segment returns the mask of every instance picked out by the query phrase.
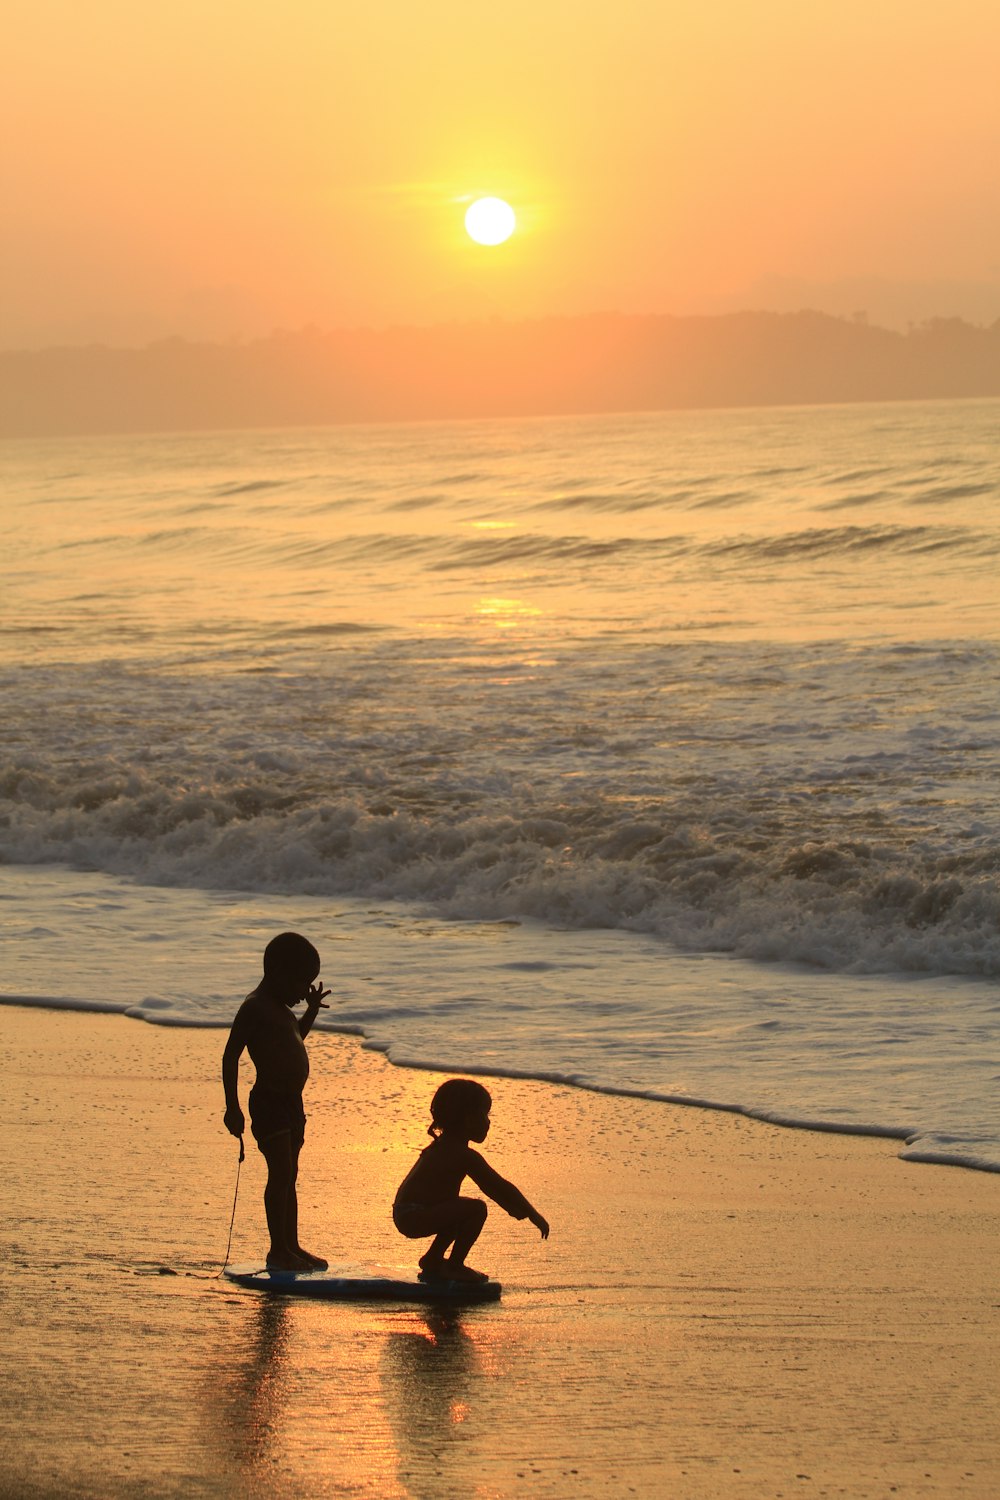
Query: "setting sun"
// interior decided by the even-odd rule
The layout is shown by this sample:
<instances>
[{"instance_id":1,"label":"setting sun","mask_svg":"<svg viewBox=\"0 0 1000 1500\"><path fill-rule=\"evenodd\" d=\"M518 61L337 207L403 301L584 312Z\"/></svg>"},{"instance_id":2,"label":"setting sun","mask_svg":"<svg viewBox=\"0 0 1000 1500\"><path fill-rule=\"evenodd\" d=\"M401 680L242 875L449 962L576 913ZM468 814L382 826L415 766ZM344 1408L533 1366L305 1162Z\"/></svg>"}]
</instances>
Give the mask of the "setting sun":
<instances>
[{"instance_id":1,"label":"setting sun","mask_svg":"<svg viewBox=\"0 0 1000 1500\"><path fill-rule=\"evenodd\" d=\"M472 203L465 215L465 227L471 238L479 244L489 246L500 244L510 238L516 226L515 213L508 203L496 197L484 197Z\"/></svg>"}]
</instances>

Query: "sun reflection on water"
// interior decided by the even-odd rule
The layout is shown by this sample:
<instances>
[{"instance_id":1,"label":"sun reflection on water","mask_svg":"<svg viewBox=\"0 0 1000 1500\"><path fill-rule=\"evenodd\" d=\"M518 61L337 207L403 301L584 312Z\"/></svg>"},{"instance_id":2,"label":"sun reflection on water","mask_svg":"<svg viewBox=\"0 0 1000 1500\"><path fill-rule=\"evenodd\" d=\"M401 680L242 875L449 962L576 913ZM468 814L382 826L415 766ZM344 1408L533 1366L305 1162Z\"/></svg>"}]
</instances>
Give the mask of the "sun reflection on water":
<instances>
[{"instance_id":1,"label":"sun reflection on water","mask_svg":"<svg viewBox=\"0 0 1000 1500\"><path fill-rule=\"evenodd\" d=\"M543 612L541 608L518 598L494 597L482 597L477 604L475 613L478 617L491 623L498 629L503 630L517 629L542 616Z\"/></svg>"}]
</instances>

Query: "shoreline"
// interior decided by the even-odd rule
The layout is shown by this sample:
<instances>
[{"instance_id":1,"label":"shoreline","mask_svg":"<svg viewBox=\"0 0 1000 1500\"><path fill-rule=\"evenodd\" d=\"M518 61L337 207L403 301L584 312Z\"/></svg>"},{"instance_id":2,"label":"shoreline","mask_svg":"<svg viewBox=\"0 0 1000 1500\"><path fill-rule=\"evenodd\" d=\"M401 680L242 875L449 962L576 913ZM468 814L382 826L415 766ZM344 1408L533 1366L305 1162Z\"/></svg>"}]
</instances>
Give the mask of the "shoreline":
<instances>
[{"instance_id":1,"label":"shoreline","mask_svg":"<svg viewBox=\"0 0 1000 1500\"><path fill-rule=\"evenodd\" d=\"M493 1210L476 1255L505 1285L501 1304L447 1315L414 1308L292 1303L235 1290L219 1278L233 1198L236 1144L221 1127L220 1028L122 1027L103 1014L0 1006L0 1113L11 1148L1 1316L14 1357L1 1366L0 1495L262 1497L350 1495L442 1500L468 1496L615 1497L630 1493L750 1500L799 1494L992 1498L1000 1488L1000 1449L995 1430L995 1373L1000 1334L994 1267L1000 1216L1000 1180L900 1162L882 1139L789 1129L738 1116L529 1080L493 1078L494 1126L486 1154L552 1220L551 1240ZM426 1139L427 1104L440 1074L395 1066L353 1037L314 1031L300 1194L304 1243L338 1261L410 1265L416 1251L390 1224L391 1192ZM248 1142L230 1260L253 1258L263 1248L262 1161Z\"/></svg>"},{"instance_id":2,"label":"shoreline","mask_svg":"<svg viewBox=\"0 0 1000 1500\"><path fill-rule=\"evenodd\" d=\"M321 1022L313 1029L313 1037L334 1036L357 1044L362 1050L384 1058L389 1067L443 1076L452 1071L483 1079L520 1081L571 1089L599 1096L636 1100L666 1106L727 1114L790 1131L892 1141L909 1145L925 1138L926 1132L899 1127L856 1124L830 1120L812 1120L786 1114L780 1110L720 1102L708 1098L582 1081L569 1075L513 1069L492 1069L476 1065L447 1070L418 1061L394 1060L388 1055L392 1047L371 1042L361 1028L325 1026ZM0 994L0 1006L74 1014L111 1014L152 1026L176 1030L228 1031L229 1021L170 1019L159 1013L107 1001L83 1000L68 1003L60 998L11 996ZM971 1172L1000 1175L1000 1164L985 1159L929 1148L896 1152L898 1160L919 1165L943 1166Z\"/></svg>"}]
</instances>

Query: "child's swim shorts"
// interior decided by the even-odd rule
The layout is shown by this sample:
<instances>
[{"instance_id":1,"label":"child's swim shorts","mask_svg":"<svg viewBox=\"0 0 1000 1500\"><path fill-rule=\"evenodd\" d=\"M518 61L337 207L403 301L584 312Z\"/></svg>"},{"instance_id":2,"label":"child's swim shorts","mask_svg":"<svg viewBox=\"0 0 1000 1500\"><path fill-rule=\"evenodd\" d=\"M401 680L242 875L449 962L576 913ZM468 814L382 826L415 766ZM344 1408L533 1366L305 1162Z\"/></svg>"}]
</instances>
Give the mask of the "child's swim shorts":
<instances>
[{"instance_id":1,"label":"child's swim shorts","mask_svg":"<svg viewBox=\"0 0 1000 1500\"><path fill-rule=\"evenodd\" d=\"M267 1089L255 1084L250 1093L248 1103L252 1133L259 1147L276 1135L289 1132L293 1148L303 1144L306 1120L301 1092L286 1094Z\"/></svg>"}]
</instances>

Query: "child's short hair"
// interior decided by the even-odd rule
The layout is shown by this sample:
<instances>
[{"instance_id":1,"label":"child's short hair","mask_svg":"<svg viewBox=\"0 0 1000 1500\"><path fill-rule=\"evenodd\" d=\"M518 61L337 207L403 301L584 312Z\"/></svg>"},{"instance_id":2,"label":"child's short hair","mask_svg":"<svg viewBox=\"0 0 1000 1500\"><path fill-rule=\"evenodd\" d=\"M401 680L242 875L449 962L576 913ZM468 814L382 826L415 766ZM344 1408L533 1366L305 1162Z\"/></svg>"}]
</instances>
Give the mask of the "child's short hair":
<instances>
[{"instance_id":1,"label":"child's short hair","mask_svg":"<svg viewBox=\"0 0 1000 1500\"><path fill-rule=\"evenodd\" d=\"M487 1089L476 1081L468 1079L450 1079L439 1086L433 1097L431 1104L432 1123L428 1130L428 1134L435 1135L447 1128L459 1129L469 1114L478 1110L490 1110L493 1101Z\"/></svg>"},{"instance_id":2,"label":"child's short hair","mask_svg":"<svg viewBox=\"0 0 1000 1500\"><path fill-rule=\"evenodd\" d=\"M265 948L263 958L264 976L274 978L291 973L311 977L318 975L321 965L319 953L309 941L298 933L284 932L272 939Z\"/></svg>"}]
</instances>

